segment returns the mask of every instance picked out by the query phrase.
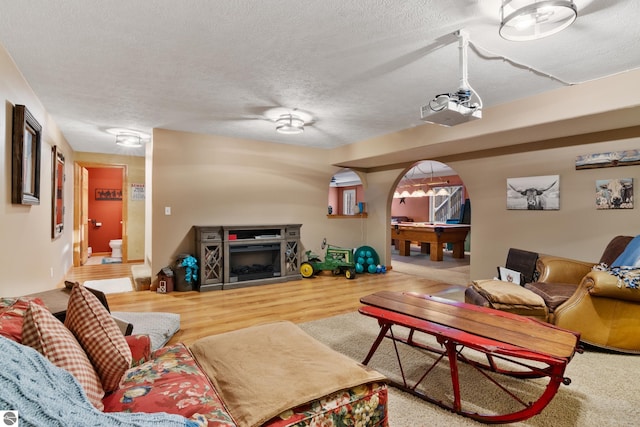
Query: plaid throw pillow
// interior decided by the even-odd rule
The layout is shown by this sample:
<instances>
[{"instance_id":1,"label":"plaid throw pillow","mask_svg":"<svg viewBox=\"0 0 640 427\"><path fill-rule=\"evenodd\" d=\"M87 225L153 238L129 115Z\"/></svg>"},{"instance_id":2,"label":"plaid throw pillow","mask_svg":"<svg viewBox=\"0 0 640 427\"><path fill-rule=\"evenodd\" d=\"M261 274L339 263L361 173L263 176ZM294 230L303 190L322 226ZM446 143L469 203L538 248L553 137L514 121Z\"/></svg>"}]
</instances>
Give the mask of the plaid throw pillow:
<instances>
[{"instance_id":1,"label":"plaid throw pillow","mask_svg":"<svg viewBox=\"0 0 640 427\"><path fill-rule=\"evenodd\" d=\"M122 332L110 314L93 293L81 285L75 285L70 294L65 321L65 325L73 333L93 364L102 382L102 386L106 392L111 392L117 389L126 370L132 365L132 354Z\"/></svg>"},{"instance_id":2,"label":"plaid throw pillow","mask_svg":"<svg viewBox=\"0 0 640 427\"><path fill-rule=\"evenodd\" d=\"M102 401L104 393L99 377L84 351L71 332L45 308L31 302L24 317L22 336L22 343L35 349L49 359L53 364L70 372L79 382L93 405L101 411L104 407Z\"/></svg>"}]
</instances>

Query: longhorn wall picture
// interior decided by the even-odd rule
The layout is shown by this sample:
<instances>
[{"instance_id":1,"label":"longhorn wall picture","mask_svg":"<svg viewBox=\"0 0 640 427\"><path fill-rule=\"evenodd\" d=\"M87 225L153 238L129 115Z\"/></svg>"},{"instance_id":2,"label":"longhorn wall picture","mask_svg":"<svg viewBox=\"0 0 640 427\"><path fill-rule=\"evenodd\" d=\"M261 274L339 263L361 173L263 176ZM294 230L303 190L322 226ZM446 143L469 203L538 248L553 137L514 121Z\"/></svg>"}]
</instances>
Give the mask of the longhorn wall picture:
<instances>
[{"instance_id":1,"label":"longhorn wall picture","mask_svg":"<svg viewBox=\"0 0 640 427\"><path fill-rule=\"evenodd\" d=\"M559 210L559 175L552 175L548 176L541 176L514 178L507 178L507 209L512 210Z\"/></svg>"},{"instance_id":2,"label":"longhorn wall picture","mask_svg":"<svg viewBox=\"0 0 640 427\"><path fill-rule=\"evenodd\" d=\"M620 179L612 179L596 180L596 209L633 209L633 178L622 178Z\"/></svg>"}]
</instances>

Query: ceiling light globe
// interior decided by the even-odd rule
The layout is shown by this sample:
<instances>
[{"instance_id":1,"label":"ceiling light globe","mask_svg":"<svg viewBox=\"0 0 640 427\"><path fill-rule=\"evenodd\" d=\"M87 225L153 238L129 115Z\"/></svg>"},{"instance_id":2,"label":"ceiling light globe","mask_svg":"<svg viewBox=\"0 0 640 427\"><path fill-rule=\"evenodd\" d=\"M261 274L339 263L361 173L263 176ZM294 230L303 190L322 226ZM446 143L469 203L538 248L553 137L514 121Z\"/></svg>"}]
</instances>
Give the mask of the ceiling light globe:
<instances>
[{"instance_id":1,"label":"ceiling light globe","mask_svg":"<svg viewBox=\"0 0 640 427\"><path fill-rule=\"evenodd\" d=\"M501 8L501 23L499 33L504 39L514 41L526 41L540 39L558 33L572 24L577 17L577 8L572 0L503 0Z\"/></svg>"}]
</instances>

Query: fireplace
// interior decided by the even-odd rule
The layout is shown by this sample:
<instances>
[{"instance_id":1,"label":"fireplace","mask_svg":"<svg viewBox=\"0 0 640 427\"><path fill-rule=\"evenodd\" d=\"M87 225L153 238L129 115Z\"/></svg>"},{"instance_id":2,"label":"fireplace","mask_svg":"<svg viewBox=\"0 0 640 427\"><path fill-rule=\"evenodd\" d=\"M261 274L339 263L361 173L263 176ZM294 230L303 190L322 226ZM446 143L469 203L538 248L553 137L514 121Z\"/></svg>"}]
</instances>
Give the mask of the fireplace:
<instances>
[{"instance_id":1,"label":"fireplace","mask_svg":"<svg viewBox=\"0 0 640 427\"><path fill-rule=\"evenodd\" d=\"M260 242L253 244L229 245L229 266L230 270L229 279L229 283L241 282L251 280L266 279L281 276L281 259L280 255L281 247L280 243L273 243L265 244Z\"/></svg>"},{"instance_id":2,"label":"fireplace","mask_svg":"<svg viewBox=\"0 0 640 427\"><path fill-rule=\"evenodd\" d=\"M197 254L200 270L198 291L218 290L265 284L297 279L301 277L299 271L301 259L300 230L302 224L263 226L195 226Z\"/></svg>"}]
</instances>

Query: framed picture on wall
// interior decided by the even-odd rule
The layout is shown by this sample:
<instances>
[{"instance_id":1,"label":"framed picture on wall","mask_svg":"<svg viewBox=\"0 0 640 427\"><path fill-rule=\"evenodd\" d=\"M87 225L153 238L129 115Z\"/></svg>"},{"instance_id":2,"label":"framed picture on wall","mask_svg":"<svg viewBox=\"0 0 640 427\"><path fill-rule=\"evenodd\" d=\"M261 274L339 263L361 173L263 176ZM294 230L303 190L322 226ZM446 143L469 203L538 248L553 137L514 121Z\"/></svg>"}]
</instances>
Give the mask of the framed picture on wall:
<instances>
[{"instance_id":1,"label":"framed picture on wall","mask_svg":"<svg viewBox=\"0 0 640 427\"><path fill-rule=\"evenodd\" d=\"M65 175L64 171L65 163L65 158L64 156L57 146L53 146L52 149L52 238L57 238L62 234L64 227L64 189Z\"/></svg>"},{"instance_id":2,"label":"framed picture on wall","mask_svg":"<svg viewBox=\"0 0 640 427\"><path fill-rule=\"evenodd\" d=\"M638 165L640 165L640 150L636 149L631 150L612 152L590 154L577 156L575 164L576 170L612 167Z\"/></svg>"},{"instance_id":3,"label":"framed picture on wall","mask_svg":"<svg viewBox=\"0 0 640 427\"><path fill-rule=\"evenodd\" d=\"M40 205L40 198L41 138L42 127L24 105L15 105L13 109L12 154L12 204Z\"/></svg>"},{"instance_id":4,"label":"framed picture on wall","mask_svg":"<svg viewBox=\"0 0 640 427\"><path fill-rule=\"evenodd\" d=\"M560 196L559 185L559 175L551 175L547 176L538 176L515 178L507 178L507 209L512 210L559 210L559 200Z\"/></svg>"},{"instance_id":5,"label":"framed picture on wall","mask_svg":"<svg viewBox=\"0 0 640 427\"><path fill-rule=\"evenodd\" d=\"M620 178L618 179L610 179L596 180L595 195L596 208L600 210L613 209L633 209L633 178Z\"/></svg>"},{"instance_id":6,"label":"framed picture on wall","mask_svg":"<svg viewBox=\"0 0 640 427\"><path fill-rule=\"evenodd\" d=\"M95 201L118 201L122 200L122 189L109 189L99 188L95 190Z\"/></svg>"}]
</instances>

